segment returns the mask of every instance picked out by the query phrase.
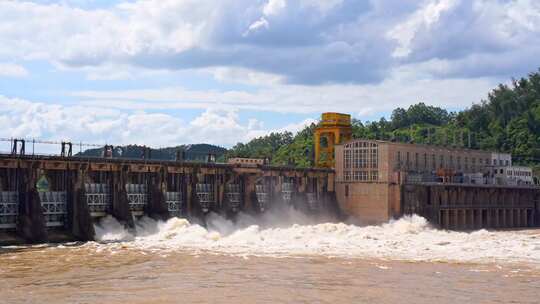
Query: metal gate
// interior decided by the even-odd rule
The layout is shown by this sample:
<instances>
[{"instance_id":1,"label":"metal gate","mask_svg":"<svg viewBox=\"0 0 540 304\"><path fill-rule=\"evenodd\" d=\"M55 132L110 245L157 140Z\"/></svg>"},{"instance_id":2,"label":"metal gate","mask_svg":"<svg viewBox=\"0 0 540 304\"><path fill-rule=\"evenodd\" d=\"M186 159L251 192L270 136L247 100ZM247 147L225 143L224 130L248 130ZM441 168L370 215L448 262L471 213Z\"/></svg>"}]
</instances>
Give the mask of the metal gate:
<instances>
[{"instance_id":1,"label":"metal gate","mask_svg":"<svg viewBox=\"0 0 540 304\"><path fill-rule=\"evenodd\" d=\"M310 211L315 211L319 210L319 205L317 200L316 193L308 193L310 192L306 193L307 203L308 207Z\"/></svg>"},{"instance_id":2,"label":"metal gate","mask_svg":"<svg viewBox=\"0 0 540 304\"><path fill-rule=\"evenodd\" d=\"M165 192L165 199L168 209L170 215L173 216L177 217L181 216L184 210L184 207L181 192Z\"/></svg>"},{"instance_id":3,"label":"metal gate","mask_svg":"<svg viewBox=\"0 0 540 304\"><path fill-rule=\"evenodd\" d=\"M205 212L205 213L209 211L212 203L214 203L214 197L213 184L198 184L200 183L196 184L196 194L201 207L203 212Z\"/></svg>"},{"instance_id":4,"label":"metal gate","mask_svg":"<svg viewBox=\"0 0 540 304\"><path fill-rule=\"evenodd\" d=\"M45 221L47 227L59 227L64 226L67 213L66 203L67 195L65 191L47 191L45 192L38 192L42 208Z\"/></svg>"},{"instance_id":5,"label":"metal gate","mask_svg":"<svg viewBox=\"0 0 540 304\"><path fill-rule=\"evenodd\" d=\"M0 229L12 229L16 228L18 216L19 197L18 192L12 191L2 191L0 194Z\"/></svg>"},{"instance_id":6,"label":"metal gate","mask_svg":"<svg viewBox=\"0 0 540 304\"><path fill-rule=\"evenodd\" d=\"M125 189L126 187L127 197L130 209L135 215L142 215L145 207L148 202L148 196L147 189L146 185L142 184L126 184Z\"/></svg>"},{"instance_id":7,"label":"metal gate","mask_svg":"<svg viewBox=\"0 0 540 304\"><path fill-rule=\"evenodd\" d=\"M268 187L264 185L256 185L256 192L257 202L260 212L264 212L268 203L269 199L269 194Z\"/></svg>"},{"instance_id":8,"label":"metal gate","mask_svg":"<svg viewBox=\"0 0 540 304\"><path fill-rule=\"evenodd\" d=\"M108 213L110 213L111 207L111 200L110 187L106 184L97 184L85 184L85 191L86 201L90 212L92 216L104 216Z\"/></svg>"},{"instance_id":9,"label":"metal gate","mask_svg":"<svg viewBox=\"0 0 540 304\"><path fill-rule=\"evenodd\" d=\"M232 211L237 212L240 208L241 201L241 197L240 184L226 184L226 194Z\"/></svg>"},{"instance_id":10,"label":"metal gate","mask_svg":"<svg viewBox=\"0 0 540 304\"><path fill-rule=\"evenodd\" d=\"M293 190L294 186L293 183L285 182L283 183L282 184L282 196L285 203L291 203Z\"/></svg>"}]
</instances>

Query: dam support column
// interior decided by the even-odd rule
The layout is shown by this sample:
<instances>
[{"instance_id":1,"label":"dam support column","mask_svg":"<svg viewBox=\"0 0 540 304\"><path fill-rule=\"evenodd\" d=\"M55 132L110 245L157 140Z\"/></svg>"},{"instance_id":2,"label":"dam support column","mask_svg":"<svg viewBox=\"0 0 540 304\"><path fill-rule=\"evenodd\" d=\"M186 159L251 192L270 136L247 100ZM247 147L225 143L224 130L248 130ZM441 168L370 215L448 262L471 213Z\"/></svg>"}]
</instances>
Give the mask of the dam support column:
<instances>
[{"instance_id":1,"label":"dam support column","mask_svg":"<svg viewBox=\"0 0 540 304\"><path fill-rule=\"evenodd\" d=\"M71 233L78 241L90 241L95 239L95 232L89 206L86 199L85 187L84 187L87 175L88 165L78 169L76 176L76 180L73 184L71 193L72 201L70 205L68 202L68 217L69 225L71 228Z\"/></svg>"},{"instance_id":2,"label":"dam support column","mask_svg":"<svg viewBox=\"0 0 540 304\"><path fill-rule=\"evenodd\" d=\"M150 189L150 197L147 208L148 215L153 218L159 220L167 220L170 216L164 193L167 188L166 182L166 173L164 167L160 167L155 173L148 173L155 175L150 180L148 186Z\"/></svg>"},{"instance_id":3,"label":"dam support column","mask_svg":"<svg viewBox=\"0 0 540 304\"><path fill-rule=\"evenodd\" d=\"M129 229L134 229L135 227L133 217L131 212L127 195L126 187L127 179L127 173L128 169L127 166L122 166L119 170L113 173L112 213L113 217L123 224Z\"/></svg>"},{"instance_id":4,"label":"dam support column","mask_svg":"<svg viewBox=\"0 0 540 304\"><path fill-rule=\"evenodd\" d=\"M191 173L185 175L184 178L184 183L183 187L185 187L186 212L186 216L189 218L194 216L195 196L195 192L196 176L193 172L189 172Z\"/></svg>"},{"instance_id":5,"label":"dam support column","mask_svg":"<svg viewBox=\"0 0 540 304\"><path fill-rule=\"evenodd\" d=\"M47 231L44 216L38 191L37 192L36 184L39 170L34 163L29 163L29 167L22 170L21 174L19 198L19 217L18 230L22 237L31 243L43 242L47 241Z\"/></svg>"},{"instance_id":6,"label":"dam support column","mask_svg":"<svg viewBox=\"0 0 540 304\"><path fill-rule=\"evenodd\" d=\"M346 216L339 206L336 194L334 187L334 178L333 174L329 174L324 177L323 188L322 187L324 207L330 216L334 217L338 220L345 220ZM323 178L322 176L318 178Z\"/></svg>"}]
</instances>

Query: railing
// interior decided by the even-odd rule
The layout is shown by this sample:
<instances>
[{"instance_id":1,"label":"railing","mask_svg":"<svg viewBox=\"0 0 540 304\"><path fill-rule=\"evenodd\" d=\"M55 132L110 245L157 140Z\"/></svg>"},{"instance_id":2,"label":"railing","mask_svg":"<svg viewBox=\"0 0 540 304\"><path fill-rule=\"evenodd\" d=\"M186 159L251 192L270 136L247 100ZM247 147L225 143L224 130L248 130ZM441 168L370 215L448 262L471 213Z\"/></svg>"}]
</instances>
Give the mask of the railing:
<instances>
[{"instance_id":1,"label":"railing","mask_svg":"<svg viewBox=\"0 0 540 304\"><path fill-rule=\"evenodd\" d=\"M130 209L132 212L141 213L145 210L144 209L148 202L148 196L147 189L146 185L142 184L126 184L125 186L127 194L127 197Z\"/></svg>"},{"instance_id":2,"label":"railing","mask_svg":"<svg viewBox=\"0 0 540 304\"><path fill-rule=\"evenodd\" d=\"M198 184L200 183L196 184L196 193L199 202L203 211L204 212L208 212L210 209L211 204L214 202L214 197L213 184Z\"/></svg>"},{"instance_id":3,"label":"railing","mask_svg":"<svg viewBox=\"0 0 540 304\"><path fill-rule=\"evenodd\" d=\"M18 192L12 191L2 191L0 194L0 229L12 229L16 228L18 217L18 213L19 199Z\"/></svg>"},{"instance_id":4,"label":"railing","mask_svg":"<svg viewBox=\"0 0 540 304\"><path fill-rule=\"evenodd\" d=\"M63 191L52 191L48 192L39 192L39 196L42 208L45 221L47 227L59 227L64 226L67 213L66 202L67 194Z\"/></svg>"},{"instance_id":5,"label":"railing","mask_svg":"<svg viewBox=\"0 0 540 304\"><path fill-rule=\"evenodd\" d=\"M269 190L267 186L263 185L256 185L256 191L257 203L259 207L260 211L264 211L269 200Z\"/></svg>"},{"instance_id":6,"label":"railing","mask_svg":"<svg viewBox=\"0 0 540 304\"><path fill-rule=\"evenodd\" d=\"M436 175L428 173L415 173L409 172L406 176L406 182L409 183L419 183L432 182L436 182L438 178L437 177Z\"/></svg>"},{"instance_id":7,"label":"railing","mask_svg":"<svg viewBox=\"0 0 540 304\"><path fill-rule=\"evenodd\" d=\"M111 211L111 200L110 187L106 184L91 184L85 184L85 191L86 201L89 208L90 213L94 216L103 216Z\"/></svg>"},{"instance_id":8,"label":"railing","mask_svg":"<svg viewBox=\"0 0 540 304\"><path fill-rule=\"evenodd\" d=\"M315 211L319 209L319 205L317 200L316 193L306 193L307 203L308 207L311 211Z\"/></svg>"},{"instance_id":9,"label":"railing","mask_svg":"<svg viewBox=\"0 0 540 304\"><path fill-rule=\"evenodd\" d=\"M165 199L168 209L170 215L178 217L182 215L184 208L181 192L165 192Z\"/></svg>"}]
</instances>

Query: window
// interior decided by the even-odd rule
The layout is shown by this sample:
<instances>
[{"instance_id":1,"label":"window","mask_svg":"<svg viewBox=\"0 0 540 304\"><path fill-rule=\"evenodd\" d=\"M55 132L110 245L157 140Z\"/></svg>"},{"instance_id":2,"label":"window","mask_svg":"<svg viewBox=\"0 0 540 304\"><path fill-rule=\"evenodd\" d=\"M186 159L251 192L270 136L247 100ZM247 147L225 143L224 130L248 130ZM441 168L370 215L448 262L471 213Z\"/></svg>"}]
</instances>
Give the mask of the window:
<instances>
[{"instance_id":1,"label":"window","mask_svg":"<svg viewBox=\"0 0 540 304\"><path fill-rule=\"evenodd\" d=\"M360 167L360 163L361 159L359 153L361 152L357 149L354 149L353 152L353 168L357 169L358 168ZM356 142L355 145L357 144Z\"/></svg>"},{"instance_id":2,"label":"window","mask_svg":"<svg viewBox=\"0 0 540 304\"><path fill-rule=\"evenodd\" d=\"M457 158L457 166L458 170L461 170L461 158L459 155Z\"/></svg>"},{"instance_id":3,"label":"window","mask_svg":"<svg viewBox=\"0 0 540 304\"><path fill-rule=\"evenodd\" d=\"M378 168L378 149L376 145L373 145L371 151L370 160L371 158L371 168Z\"/></svg>"},{"instance_id":4,"label":"window","mask_svg":"<svg viewBox=\"0 0 540 304\"><path fill-rule=\"evenodd\" d=\"M348 197L349 195L349 185L345 185L345 196Z\"/></svg>"},{"instance_id":5,"label":"window","mask_svg":"<svg viewBox=\"0 0 540 304\"><path fill-rule=\"evenodd\" d=\"M360 179L358 180L363 181L367 181L368 179L368 172L366 171L360 171Z\"/></svg>"},{"instance_id":6,"label":"window","mask_svg":"<svg viewBox=\"0 0 540 304\"><path fill-rule=\"evenodd\" d=\"M440 159L439 168L443 168L444 166L444 155L440 155Z\"/></svg>"},{"instance_id":7,"label":"window","mask_svg":"<svg viewBox=\"0 0 540 304\"><path fill-rule=\"evenodd\" d=\"M406 157L406 165L408 169L410 166L410 154L411 153L407 152Z\"/></svg>"},{"instance_id":8,"label":"window","mask_svg":"<svg viewBox=\"0 0 540 304\"><path fill-rule=\"evenodd\" d=\"M323 148L327 148L328 146L328 138L326 136L328 135L324 135L320 137L320 141L319 142L321 147Z\"/></svg>"},{"instance_id":9,"label":"window","mask_svg":"<svg viewBox=\"0 0 540 304\"><path fill-rule=\"evenodd\" d=\"M419 166L419 154L417 153L415 153L415 169L418 170Z\"/></svg>"},{"instance_id":10,"label":"window","mask_svg":"<svg viewBox=\"0 0 540 304\"><path fill-rule=\"evenodd\" d=\"M373 181L377 181L378 179L378 171L371 171L371 175L370 179Z\"/></svg>"},{"instance_id":11,"label":"window","mask_svg":"<svg viewBox=\"0 0 540 304\"><path fill-rule=\"evenodd\" d=\"M424 153L424 169L425 171L428 167L428 158L426 153Z\"/></svg>"},{"instance_id":12,"label":"window","mask_svg":"<svg viewBox=\"0 0 540 304\"><path fill-rule=\"evenodd\" d=\"M507 167L509 164L509 160L506 160L505 163Z\"/></svg>"},{"instance_id":13,"label":"window","mask_svg":"<svg viewBox=\"0 0 540 304\"><path fill-rule=\"evenodd\" d=\"M359 156L359 168L367 168L368 166L368 150L364 149L366 148L361 148Z\"/></svg>"},{"instance_id":14,"label":"window","mask_svg":"<svg viewBox=\"0 0 540 304\"><path fill-rule=\"evenodd\" d=\"M432 169L435 170L437 168L436 163L436 158L435 154L432 154Z\"/></svg>"},{"instance_id":15,"label":"window","mask_svg":"<svg viewBox=\"0 0 540 304\"><path fill-rule=\"evenodd\" d=\"M345 149L344 154L344 169L350 169L352 164L352 150L348 149Z\"/></svg>"},{"instance_id":16,"label":"window","mask_svg":"<svg viewBox=\"0 0 540 304\"><path fill-rule=\"evenodd\" d=\"M368 181L370 177L370 169L378 169L378 144L360 141L349 144L345 144L344 157L344 174L343 179L346 181Z\"/></svg>"}]
</instances>

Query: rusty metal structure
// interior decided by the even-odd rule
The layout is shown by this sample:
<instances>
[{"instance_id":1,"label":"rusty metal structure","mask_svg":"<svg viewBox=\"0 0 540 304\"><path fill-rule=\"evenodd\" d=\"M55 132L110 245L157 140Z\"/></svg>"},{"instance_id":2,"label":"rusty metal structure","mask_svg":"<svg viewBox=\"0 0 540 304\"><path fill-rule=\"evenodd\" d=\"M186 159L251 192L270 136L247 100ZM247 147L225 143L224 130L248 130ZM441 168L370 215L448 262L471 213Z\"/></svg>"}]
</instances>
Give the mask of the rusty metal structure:
<instances>
[{"instance_id":1,"label":"rusty metal structure","mask_svg":"<svg viewBox=\"0 0 540 304\"><path fill-rule=\"evenodd\" d=\"M264 164L249 165L208 162L190 162L179 160L152 160L147 153L139 159L128 159L112 158L107 147L102 157L84 157L72 156L70 146L66 144L60 156L24 155L24 144L17 142L17 150L10 154L0 154L0 243L44 242L67 240L93 240L95 235L94 225L101 217L112 216L130 229L135 229L134 219L143 215L158 219L167 219L173 216L204 219L209 212L216 212L232 218L240 211L256 214L263 213L273 208L294 203L307 212L318 213L337 208L328 206L337 204L333 192L333 169L304 169L271 166Z\"/></svg>"}]
</instances>

